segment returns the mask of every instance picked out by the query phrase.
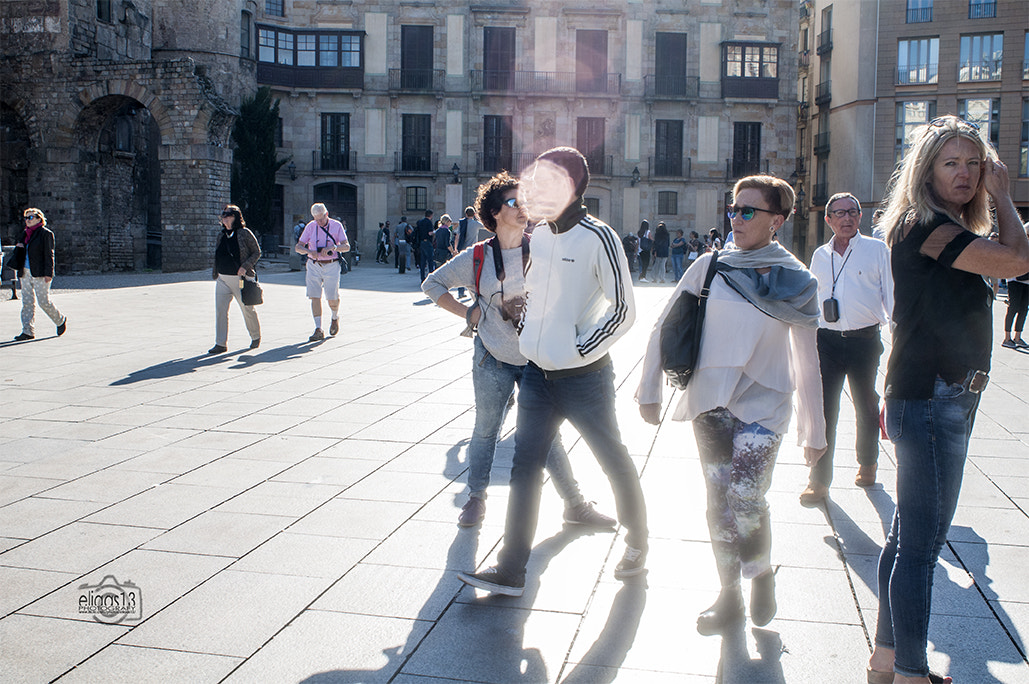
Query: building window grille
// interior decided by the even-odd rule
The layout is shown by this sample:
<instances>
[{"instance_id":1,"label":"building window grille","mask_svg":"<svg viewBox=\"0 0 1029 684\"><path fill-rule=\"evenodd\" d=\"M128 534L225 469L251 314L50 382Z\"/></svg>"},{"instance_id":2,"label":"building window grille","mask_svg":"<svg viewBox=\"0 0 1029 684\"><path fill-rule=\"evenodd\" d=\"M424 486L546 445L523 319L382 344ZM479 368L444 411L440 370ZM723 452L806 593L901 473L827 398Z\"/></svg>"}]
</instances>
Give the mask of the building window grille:
<instances>
[{"instance_id":1,"label":"building window grille","mask_svg":"<svg viewBox=\"0 0 1029 684\"><path fill-rule=\"evenodd\" d=\"M677 208L677 192L673 191L658 191L658 208L657 213L661 215L674 215L678 213Z\"/></svg>"},{"instance_id":2,"label":"building window grille","mask_svg":"<svg viewBox=\"0 0 1029 684\"><path fill-rule=\"evenodd\" d=\"M932 21L933 0L907 0L906 23L924 23Z\"/></svg>"},{"instance_id":3,"label":"building window grille","mask_svg":"<svg viewBox=\"0 0 1029 684\"><path fill-rule=\"evenodd\" d=\"M969 0L969 12L968 19L992 18L996 17L996 9L997 5L996 0Z\"/></svg>"},{"instance_id":4,"label":"building window grille","mask_svg":"<svg viewBox=\"0 0 1029 684\"><path fill-rule=\"evenodd\" d=\"M265 0L265 13L271 16L284 17L284 0Z\"/></svg>"},{"instance_id":5,"label":"building window grille","mask_svg":"<svg viewBox=\"0 0 1029 684\"><path fill-rule=\"evenodd\" d=\"M427 208L427 188L423 187L414 186L406 188L406 211L410 212L417 211L425 211Z\"/></svg>"}]
</instances>

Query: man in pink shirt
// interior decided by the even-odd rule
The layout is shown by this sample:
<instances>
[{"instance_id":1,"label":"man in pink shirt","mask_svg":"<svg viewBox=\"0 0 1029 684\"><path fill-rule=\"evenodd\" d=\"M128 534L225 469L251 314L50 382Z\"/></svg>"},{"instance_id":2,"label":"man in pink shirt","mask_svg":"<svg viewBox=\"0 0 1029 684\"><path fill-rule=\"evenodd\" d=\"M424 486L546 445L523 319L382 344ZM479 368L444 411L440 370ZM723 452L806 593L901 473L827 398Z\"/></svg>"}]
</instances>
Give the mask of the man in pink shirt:
<instances>
[{"instance_id":1,"label":"man in pink shirt","mask_svg":"<svg viewBox=\"0 0 1029 684\"><path fill-rule=\"evenodd\" d=\"M308 340L312 342L323 340L325 336L322 327L322 312L321 299L323 290L331 312L331 321L329 333L332 337L339 332L339 282L341 271L339 260L350 248L342 222L329 218L326 206L320 202L311 206L313 220L306 225L294 250L309 257L306 266L306 283L307 295L311 300L312 312L316 328Z\"/></svg>"}]
</instances>

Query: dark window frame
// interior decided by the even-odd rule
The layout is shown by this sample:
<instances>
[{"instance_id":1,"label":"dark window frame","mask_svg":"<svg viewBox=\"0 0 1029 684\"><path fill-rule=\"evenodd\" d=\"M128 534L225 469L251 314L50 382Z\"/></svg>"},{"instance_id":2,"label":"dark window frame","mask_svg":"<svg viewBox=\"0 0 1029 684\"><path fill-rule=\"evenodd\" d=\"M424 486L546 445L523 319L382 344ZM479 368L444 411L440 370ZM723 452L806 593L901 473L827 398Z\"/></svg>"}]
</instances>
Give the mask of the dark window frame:
<instances>
[{"instance_id":1,"label":"dark window frame","mask_svg":"<svg viewBox=\"0 0 1029 684\"><path fill-rule=\"evenodd\" d=\"M655 157L654 174L660 176L681 177L683 173L683 158L685 125L683 120L673 119L655 119L655 126L654 151Z\"/></svg>"},{"instance_id":2,"label":"dark window frame","mask_svg":"<svg viewBox=\"0 0 1029 684\"><path fill-rule=\"evenodd\" d=\"M248 59L255 58L256 54L253 50L253 18L250 11L241 11L240 26L240 56Z\"/></svg>"},{"instance_id":3,"label":"dark window frame","mask_svg":"<svg viewBox=\"0 0 1029 684\"><path fill-rule=\"evenodd\" d=\"M502 27L488 26L483 28L483 85L486 90L509 90L513 87L516 68L516 29L512 27Z\"/></svg>"},{"instance_id":4,"label":"dark window frame","mask_svg":"<svg viewBox=\"0 0 1029 684\"><path fill-rule=\"evenodd\" d=\"M762 126L761 122L734 122L733 135L732 177L739 178L760 173L761 167L761 132Z\"/></svg>"},{"instance_id":5,"label":"dark window frame","mask_svg":"<svg viewBox=\"0 0 1029 684\"><path fill-rule=\"evenodd\" d=\"M657 194L657 215L677 215L678 211L677 207L678 193L677 191L660 190Z\"/></svg>"},{"instance_id":6,"label":"dark window frame","mask_svg":"<svg viewBox=\"0 0 1029 684\"><path fill-rule=\"evenodd\" d=\"M779 97L779 69L778 64L781 44L755 41L727 41L722 43L722 55L721 72L723 97L756 98L766 99Z\"/></svg>"},{"instance_id":7,"label":"dark window frame","mask_svg":"<svg viewBox=\"0 0 1029 684\"><path fill-rule=\"evenodd\" d=\"M428 208L428 197L427 188L423 186L409 186L405 188L405 212L424 211Z\"/></svg>"},{"instance_id":8,"label":"dark window frame","mask_svg":"<svg viewBox=\"0 0 1029 684\"><path fill-rule=\"evenodd\" d=\"M112 0L97 0L96 5L96 16L97 20L107 23L113 23L113 15Z\"/></svg>"},{"instance_id":9,"label":"dark window frame","mask_svg":"<svg viewBox=\"0 0 1029 684\"><path fill-rule=\"evenodd\" d=\"M498 172L505 169L513 172L513 117L501 115L484 115L483 120L483 159L482 170L486 172Z\"/></svg>"},{"instance_id":10,"label":"dark window frame","mask_svg":"<svg viewBox=\"0 0 1029 684\"><path fill-rule=\"evenodd\" d=\"M402 114L401 129L401 170L406 171L427 172L432 170L432 114Z\"/></svg>"},{"instance_id":11,"label":"dark window frame","mask_svg":"<svg viewBox=\"0 0 1029 684\"><path fill-rule=\"evenodd\" d=\"M269 16L284 17L284 0L265 0L265 14L269 15Z\"/></svg>"}]
</instances>

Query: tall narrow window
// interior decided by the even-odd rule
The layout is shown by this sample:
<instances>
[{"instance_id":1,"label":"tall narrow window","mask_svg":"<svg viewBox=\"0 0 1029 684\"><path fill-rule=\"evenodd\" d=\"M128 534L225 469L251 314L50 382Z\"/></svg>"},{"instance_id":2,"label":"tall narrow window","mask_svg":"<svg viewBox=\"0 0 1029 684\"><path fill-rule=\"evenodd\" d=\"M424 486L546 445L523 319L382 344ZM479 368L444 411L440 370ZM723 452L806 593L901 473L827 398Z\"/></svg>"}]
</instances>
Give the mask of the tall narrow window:
<instances>
[{"instance_id":1,"label":"tall narrow window","mask_svg":"<svg viewBox=\"0 0 1029 684\"><path fill-rule=\"evenodd\" d=\"M250 13L245 11L241 13L240 36L240 55L245 58L251 58L251 54L252 18Z\"/></svg>"},{"instance_id":2,"label":"tall narrow window","mask_svg":"<svg viewBox=\"0 0 1029 684\"><path fill-rule=\"evenodd\" d=\"M958 80L962 82L988 80L1000 80L1003 50L1003 34L987 35L965 35L960 37L960 55Z\"/></svg>"},{"instance_id":3,"label":"tall narrow window","mask_svg":"<svg viewBox=\"0 0 1029 684\"><path fill-rule=\"evenodd\" d=\"M609 172L605 167L605 143L604 139L605 127L605 122L604 118L582 117L577 119L577 147L587 159L591 175L603 175Z\"/></svg>"},{"instance_id":4,"label":"tall narrow window","mask_svg":"<svg viewBox=\"0 0 1029 684\"><path fill-rule=\"evenodd\" d=\"M977 98L971 99L959 100L959 116L967 121L975 123L980 127L980 134L996 148L999 143L999 120L1000 98Z\"/></svg>"},{"instance_id":5,"label":"tall narrow window","mask_svg":"<svg viewBox=\"0 0 1029 684\"><path fill-rule=\"evenodd\" d=\"M484 86L485 90L510 90L513 85L515 66L515 29L511 27L485 27L483 48Z\"/></svg>"},{"instance_id":6,"label":"tall narrow window","mask_svg":"<svg viewBox=\"0 0 1029 684\"><path fill-rule=\"evenodd\" d=\"M290 33L277 32L277 63L281 65L292 65L294 62L293 49L294 51L294 35Z\"/></svg>"},{"instance_id":7,"label":"tall narrow window","mask_svg":"<svg viewBox=\"0 0 1029 684\"><path fill-rule=\"evenodd\" d=\"M654 174L660 176L679 177L683 176L683 120L656 120L655 125L655 157Z\"/></svg>"},{"instance_id":8,"label":"tall narrow window","mask_svg":"<svg viewBox=\"0 0 1029 684\"><path fill-rule=\"evenodd\" d=\"M483 164L482 171L493 172L504 170L512 170L513 137L512 132L512 118L508 116L484 116Z\"/></svg>"},{"instance_id":9,"label":"tall narrow window","mask_svg":"<svg viewBox=\"0 0 1029 684\"><path fill-rule=\"evenodd\" d=\"M402 170L409 171L431 171L431 116L419 114L403 114L402 119Z\"/></svg>"},{"instance_id":10,"label":"tall narrow window","mask_svg":"<svg viewBox=\"0 0 1029 684\"><path fill-rule=\"evenodd\" d=\"M1020 154L1020 167L1019 176L1024 177L1029 176L1029 99L1024 99L1022 105L1021 139Z\"/></svg>"},{"instance_id":11,"label":"tall narrow window","mask_svg":"<svg viewBox=\"0 0 1029 684\"><path fill-rule=\"evenodd\" d=\"M258 57L259 61L273 64L276 62L275 55L276 32L271 29L265 29L261 28L258 32L259 41L258 42Z\"/></svg>"},{"instance_id":12,"label":"tall narrow window","mask_svg":"<svg viewBox=\"0 0 1029 684\"><path fill-rule=\"evenodd\" d=\"M348 67L361 67L361 43L360 36L356 35L343 35L341 38L341 50L342 58L339 66Z\"/></svg>"},{"instance_id":13,"label":"tall narrow window","mask_svg":"<svg viewBox=\"0 0 1029 684\"><path fill-rule=\"evenodd\" d=\"M96 15L98 20L106 22L112 22L112 5L111 0L97 0L96 9Z\"/></svg>"},{"instance_id":14,"label":"tall narrow window","mask_svg":"<svg viewBox=\"0 0 1029 684\"><path fill-rule=\"evenodd\" d=\"M605 92L607 88L608 34L603 30L576 30L576 86L578 92Z\"/></svg>"},{"instance_id":15,"label":"tall narrow window","mask_svg":"<svg viewBox=\"0 0 1029 684\"><path fill-rule=\"evenodd\" d=\"M297 66L315 66L316 62L316 36L312 34L296 34L297 62Z\"/></svg>"},{"instance_id":16,"label":"tall narrow window","mask_svg":"<svg viewBox=\"0 0 1029 684\"><path fill-rule=\"evenodd\" d=\"M326 67L335 67L339 65L339 36L335 35L320 35L318 38L318 54L319 66Z\"/></svg>"},{"instance_id":17,"label":"tall narrow window","mask_svg":"<svg viewBox=\"0 0 1029 684\"><path fill-rule=\"evenodd\" d=\"M401 26L401 87L408 89L427 90L432 87L433 57L433 26Z\"/></svg>"},{"instance_id":18,"label":"tall narrow window","mask_svg":"<svg viewBox=\"0 0 1029 684\"><path fill-rule=\"evenodd\" d=\"M895 162L899 162L908 148L915 142L915 138L923 126L936 117L936 101L911 101L909 102L897 102L896 109Z\"/></svg>"},{"instance_id":19,"label":"tall narrow window","mask_svg":"<svg viewBox=\"0 0 1029 684\"><path fill-rule=\"evenodd\" d=\"M349 113L322 113L321 118L321 169L326 170L349 170Z\"/></svg>"},{"instance_id":20,"label":"tall narrow window","mask_svg":"<svg viewBox=\"0 0 1029 684\"><path fill-rule=\"evenodd\" d=\"M655 36L655 76L654 91L656 95L675 96L686 96L686 57L687 33L670 33L658 32Z\"/></svg>"},{"instance_id":21,"label":"tall narrow window","mask_svg":"<svg viewBox=\"0 0 1029 684\"><path fill-rule=\"evenodd\" d=\"M757 122L736 122L734 125L733 156L732 164L733 176L737 178L758 173L760 169L761 137L761 124Z\"/></svg>"}]
</instances>

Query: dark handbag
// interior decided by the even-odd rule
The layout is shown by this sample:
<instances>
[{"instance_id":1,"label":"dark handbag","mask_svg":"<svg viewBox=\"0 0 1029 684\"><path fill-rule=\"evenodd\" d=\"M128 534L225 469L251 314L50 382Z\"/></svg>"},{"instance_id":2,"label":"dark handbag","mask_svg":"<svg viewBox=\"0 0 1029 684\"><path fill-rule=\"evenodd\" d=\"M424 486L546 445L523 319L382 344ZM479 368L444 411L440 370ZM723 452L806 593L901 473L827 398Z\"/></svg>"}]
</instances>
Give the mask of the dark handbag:
<instances>
[{"instance_id":1,"label":"dark handbag","mask_svg":"<svg viewBox=\"0 0 1029 684\"><path fill-rule=\"evenodd\" d=\"M684 290L673 305L661 326L660 339L661 366L672 386L677 389L684 390L692 378L699 355L703 323L710 289L716 270L718 252L714 250L706 275L704 284L698 297Z\"/></svg>"},{"instance_id":2,"label":"dark handbag","mask_svg":"<svg viewBox=\"0 0 1029 684\"><path fill-rule=\"evenodd\" d=\"M253 279L244 276L241 291L241 296L243 304L249 306L254 306L263 304L263 293L255 275Z\"/></svg>"}]
</instances>

